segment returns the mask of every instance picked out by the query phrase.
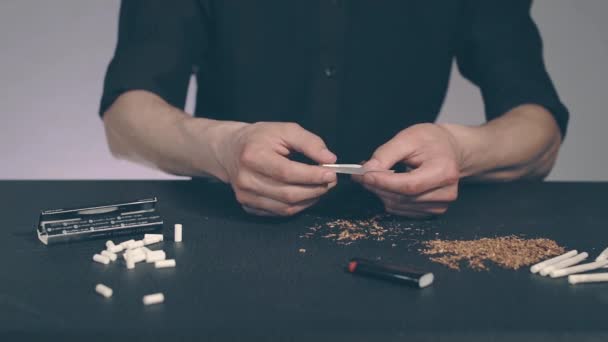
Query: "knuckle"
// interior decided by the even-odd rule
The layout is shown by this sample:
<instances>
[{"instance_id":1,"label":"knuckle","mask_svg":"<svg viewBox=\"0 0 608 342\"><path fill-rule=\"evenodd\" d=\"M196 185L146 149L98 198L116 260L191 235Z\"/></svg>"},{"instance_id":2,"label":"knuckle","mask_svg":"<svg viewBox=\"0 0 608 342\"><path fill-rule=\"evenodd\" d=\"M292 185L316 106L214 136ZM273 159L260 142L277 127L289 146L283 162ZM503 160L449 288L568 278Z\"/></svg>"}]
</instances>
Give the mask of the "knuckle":
<instances>
[{"instance_id":1,"label":"knuckle","mask_svg":"<svg viewBox=\"0 0 608 342\"><path fill-rule=\"evenodd\" d=\"M403 192L407 194L416 194L420 192L420 185L419 183L415 181L410 181L412 182L405 183L403 186Z\"/></svg>"},{"instance_id":2,"label":"knuckle","mask_svg":"<svg viewBox=\"0 0 608 342\"><path fill-rule=\"evenodd\" d=\"M447 212L448 208L446 207L437 207L439 208L434 208L430 210L429 209L429 213L439 215L445 214Z\"/></svg>"},{"instance_id":3,"label":"knuckle","mask_svg":"<svg viewBox=\"0 0 608 342\"><path fill-rule=\"evenodd\" d=\"M286 182L289 178L290 173L289 170L284 167L280 167L275 170L275 177L279 180Z\"/></svg>"},{"instance_id":4,"label":"knuckle","mask_svg":"<svg viewBox=\"0 0 608 342\"><path fill-rule=\"evenodd\" d=\"M251 146L247 146L242 149L242 150L239 156L239 162L245 165L250 165L254 162L256 157L256 153L253 148L249 147Z\"/></svg>"},{"instance_id":5,"label":"knuckle","mask_svg":"<svg viewBox=\"0 0 608 342\"><path fill-rule=\"evenodd\" d=\"M293 122L290 123L291 128L296 129L301 129L302 127L299 123Z\"/></svg>"},{"instance_id":6,"label":"knuckle","mask_svg":"<svg viewBox=\"0 0 608 342\"><path fill-rule=\"evenodd\" d=\"M322 138L316 135L311 135L309 139L310 144L316 147L322 148L326 147L324 142Z\"/></svg>"},{"instance_id":7,"label":"knuckle","mask_svg":"<svg viewBox=\"0 0 608 342\"><path fill-rule=\"evenodd\" d=\"M248 190L251 188L250 183L247 178L245 174L243 172L239 172L236 177L234 185L239 189Z\"/></svg>"},{"instance_id":8,"label":"knuckle","mask_svg":"<svg viewBox=\"0 0 608 342\"><path fill-rule=\"evenodd\" d=\"M456 188L448 192L447 197L447 201L450 202L456 201L458 197L458 189Z\"/></svg>"},{"instance_id":9,"label":"knuckle","mask_svg":"<svg viewBox=\"0 0 608 342\"><path fill-rule=\"evenodd\" d=\"M235 197L238 203L245 206L246 204L247 206L247 196L241 191L236 191L235 193Z\"/></svg>"},{"instance_id":10,"label":"knuckle","mask_svg":"<svg viewBox=\"0 0 608 342\"><path fill-rule=\"evenodd\" d=\"M283 192L282 196L281 196L284 201L285 202L289 204L294 204L300 201L299 195L293 191L288 191L290 190Z\"/></svg>"},{"instance_id":11,"label":"knuckle","mask_svg":"<svg viewBox=\"0 0 608 342\"><path fill-rule=\"evenodd\" d=\"M444 176L445 174L446 182L449 184L453 184L457 183L460 177L460 172L458 166L454 163L450 163L446 166Z\"/></svg>"},{"instance_id":12,"label":"knuckle","mask_svg":"<svg viewBox=\"0 0 608 342\"><path fill-rule=\"evenodd\" d=\"M289 216L293 215L295 212L295 208L291 206L285 206L281 208L280 208L277 213L278 215L286 217Z\"/></svg>"},{"instance_id":13,"label":"knuckle","mask_svg":"<svg viewBox=\"0 0 608 342\"><path fill-rule=\"evenodd\" d=\"M298 130L299 130L303 127L297 123L293 122L289 122L285 124L285 127L286 131L291 132Z\"/></svg>"}]
</instances>

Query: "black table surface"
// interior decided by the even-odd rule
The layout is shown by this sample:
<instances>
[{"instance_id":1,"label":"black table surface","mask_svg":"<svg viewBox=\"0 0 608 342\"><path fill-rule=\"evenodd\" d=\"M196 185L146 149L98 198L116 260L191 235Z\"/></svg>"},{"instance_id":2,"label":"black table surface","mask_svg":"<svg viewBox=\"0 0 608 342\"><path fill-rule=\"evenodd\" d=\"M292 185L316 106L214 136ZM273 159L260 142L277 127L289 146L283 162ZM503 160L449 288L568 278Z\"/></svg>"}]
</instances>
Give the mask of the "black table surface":
<instances>
[{"instance_id":1,"label":"black table surface","mask_svg":"<svg viewBox=\"0 0 608 342\"><path fill-rule=\"evenodd\" d=\"M227 186L199 181L0 181L0 257L4 260L0 280L0 336L19 338L78 340L299 340L460 340L464 341L541 340L607 340L608 284L569 285L566 279L550 279L531 274L528 269L507 270L491 265L489 271L451 270L419 254L419 241L431 239L466 239L511 235L552 238L565 248L588 252L593 257L608 245L606 197L608 183L521 183L461 186L460 198L443 217L421 221L392 217L394 223L414 228L391 241L359 241L346 246L318 237L307 239L300 238L313 224L334 219L368 217L382 211L378 201L355 185L344 180L314 208L290 219L257 218L243 213ZM119 202L158 196L167 239L161 247L177 261L177 268L160 270L141 264L129 271L121 263L97 264L90 257L103 248L104 240L46 246L39 242L35 233L39 210ZM435 283L429 288L415 289L368 278L352 276L343 270L351 257L363 257L412 266L435 273ZM161 305L142 306L142 295L162 291L166 301ZM114 296L107 300L93 292L96 283L105 283L114 289ZM171 241L173 223L184 224L184 240L180 245Z\"/></svg>"}]
</instances>

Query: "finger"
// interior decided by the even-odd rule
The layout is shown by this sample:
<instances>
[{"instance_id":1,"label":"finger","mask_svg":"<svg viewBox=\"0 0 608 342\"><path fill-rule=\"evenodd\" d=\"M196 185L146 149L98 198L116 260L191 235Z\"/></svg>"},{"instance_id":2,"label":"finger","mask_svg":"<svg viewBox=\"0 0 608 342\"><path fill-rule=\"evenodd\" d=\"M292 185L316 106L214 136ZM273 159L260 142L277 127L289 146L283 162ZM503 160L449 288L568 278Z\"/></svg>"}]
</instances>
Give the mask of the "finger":
<instances>
[{"instance_id":1,"label":"finger","mask_svg":"<svg viewBox=\"0 0 608 342\"><path fill-rule=\"evenodd\" d=\"M412 171L403 173L396 173L370 172L365 174L363 178L364 183L387 191L407 195L419 195L433 189L458 183L459 173L455 163L447 161L428 161Z\"/></svg>"},{"instance_id":2,"label":"finger","mask_svg":"<svg viewBox=\"0 0 608 342\"><path fill-rule=\"evenodd\" d=\"M382 197L390 199L395 202L402 203L449 203L455 201L458 196L458 185L452 185L436 188L418 195L406 195L395 193L391 191L387 191L367 184L362 184L364 188Z\"/></svg>"},{"instance_id":3,"label":"finger","mask_svg":"<svg viewBox=\"0 0 608 342\"><path fill-rule=\"evenodd\" d=\"M270 217L273 216L277 216L277 215L267 211L253 208L243 205L242 207L244 210L246 212L253 215L260 216L266 216Z\"/></svg>"},{"instance_id":4,"label":"finger","mask_svg":"<svg viewBox=\"0 0 608 342\"><path fill-rule=\"evenodd\" d=\"M337 159L336 155L331 152L321 138L297 124L286 124L286 133L283 137L283 139L289 149L297 151L305 155L319 164L328 164L335 163Z\"/></svg>"},{"instance_id":5,"label":"finger","mask_svg":"<svg viewBox=\"0 0 608 342\"><path fill-rule=\"evenodd\" d=\"M422 213L414 211L408 210L403 210L392 208L388 208L384 209L389 213L395 215L402 216L414 219L428 219L434 216L434 215L427 213Z\"/></svg>"},{"instance_id":6,"label":"finger","mask_svg":"<svg viewBox=\"0 0 608 342\"><path fill-rule=\"evenodd\" d=\"M407 210L414 211L422 213L428 213L436 215L444 214L447 210L450 204L451 203L445 202L419 202L421 203L403 201L402 198L389 197L384 194L379 193L374 191L374 192L381 200L386 208L390 208L402 210Z\"/></svg>"},{"instance_id":7,"label":"finger","mask_svg":"<svg viewBox=\"0 0 608 342\"><path fill-rule=\"evenodd\" d=\"M337 179L336 173L316 165L309 165L293 161L272 151L266 151L254 159L245 161L247 165L256 171L279 182L290 184L309 185L320 185L335 182Z\"/></svg>"},{"instance_id":8,"label":"finger","mask_svg":"<svg viewBox=\"0 0 608 342\"><path fill-rule=\"evenodd\" d=\"M319 200L317 199L306 201L296 204L290 205L246 191L240 191L236 193L237 199L242 205L252 209L255 209L269 212L277 216L291 216L315 204Z\"/></svg>"},{"instance_id":9,"label":"finger","mask_svg":"<svg viewBox=\"0 0 608 342\"><path fill-rule=\"evenodd\" d=\"M385 205L386 208L390 208L396 210L400 210L416 212L423 214L437 215L441 215L446 213L449 207L449 203L426 203L414 204L394 203L387 201Z\"/></svg>"},{"instance_id":10,"label":"finger","mask_svg":"<svg viewBox=\"0 0 608 342\"><path fill-rule=\"evenodd\" d=\"M238 177L235 184L239 189L256 193L262 196L267 197L286 204L295 204L320 197L336 186L337 182L333 182L328 184L318 185L293 185L280 182L261 174L244 173Z\"/></svg>"},{"instance_id":11,"label":"finger","mask_svg":"<svg viewBox=\"0 0 608 342\"><path fill-rule=\"evenodd\" d=\"M369 161L364 164L364 167L370 168L385 169L387 170L394 166L397 162L407 159L415 152L414 146L404 139L400 139L398 135L383 145L376 149Z\"/></svg>"},{"instance_id":12,"label":"finger","mask_svg":"<svg viewBox=\"0 0 608 342\"><path fill-rule=\"evenodd\" d=\"M408 201L407 197L396 195L396 194L373 188L368 189L375 194L384 204L385 208L390 209L398 210L413 211L424 214L440 215L445 213L447 211L450 204L449 202L416 202Z\"/></svg>"}]
</instances>

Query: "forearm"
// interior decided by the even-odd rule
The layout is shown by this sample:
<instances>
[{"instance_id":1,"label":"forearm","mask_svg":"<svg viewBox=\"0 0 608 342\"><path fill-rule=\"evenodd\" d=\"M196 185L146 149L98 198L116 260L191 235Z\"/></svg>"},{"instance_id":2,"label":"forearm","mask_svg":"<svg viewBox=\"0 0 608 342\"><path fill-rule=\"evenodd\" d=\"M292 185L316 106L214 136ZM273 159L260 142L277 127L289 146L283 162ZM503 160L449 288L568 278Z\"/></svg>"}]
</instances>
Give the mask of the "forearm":
<instances>
[{"instance_id":1,"label":"forearm","mask_svg":"<svg viewBox=\"0 0 608 342\"><path fill-rule=\"evenodd\" d=\"M227 182L227 174L217 159L217 147L221 144L223 139L245 124L242 123L195 118L172 106L159 97L151 93L143 91L130 91L120 96L104 115L104 121L108 143L111 151L114 156L155 167L169 173L187 176L212 176Z\"/></svg>"},{"instance_id":2,"label":"forearm","mask_svg":"<svg viewBox=\"0 0 608 342\"><path fill-rule=\"evenodd\" d=\"M543 108L535 105L524 105L515 108L502 116L483 125L474 127L451 124L444 124L440 125L453 134L460 151L461 178L476 181L506 181L520 179L541 179L547 176L551 170L555 162L561 142L561 136L559 128L551 114Z\"/></svg>"}]
</instances>

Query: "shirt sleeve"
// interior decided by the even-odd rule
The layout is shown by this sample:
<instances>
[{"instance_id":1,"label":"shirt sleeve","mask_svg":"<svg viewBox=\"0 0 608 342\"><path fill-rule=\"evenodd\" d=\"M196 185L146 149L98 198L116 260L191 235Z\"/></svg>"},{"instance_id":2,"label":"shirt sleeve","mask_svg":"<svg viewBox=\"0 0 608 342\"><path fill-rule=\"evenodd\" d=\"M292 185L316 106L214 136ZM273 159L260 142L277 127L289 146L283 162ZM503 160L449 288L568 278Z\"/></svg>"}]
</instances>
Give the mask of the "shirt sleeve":
<instances>
[{"instance_id":1,"label":"shirt sleeve","mask_svg":"<svg viewBox=\"0 0 608 342\"><path fill-rule=\"evenodd\" d=\"M204 11L196 0L167 1L163 0L123 0L120 9L118 39L114 55L107 69L99 112L101 116L121 94L130 90L145 90L155 93L172 105L180 108L184 107L190 77L195 64L204 49Z\"/></svg>"},{"instance_id":2,"label":"shirt sleeve","mask_svg":"<svg viewBox=\"0 0 608 342\"><path fill-rule=\"evenodd\" d=\"M542 41L538 30L530 15L531 0L468 0L465 6L463 37L462 42L455 55L461 74L479 87L483 98L487 120L493 119L505 113L516 106L526 104L535 104L546 108L555 118L563 137L566 133L569 116L568 110L561 102L545 67L543 58Z\"/></svg>"}]
</instances>

